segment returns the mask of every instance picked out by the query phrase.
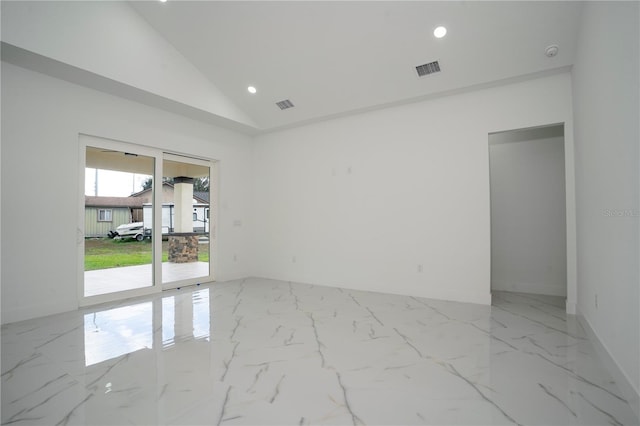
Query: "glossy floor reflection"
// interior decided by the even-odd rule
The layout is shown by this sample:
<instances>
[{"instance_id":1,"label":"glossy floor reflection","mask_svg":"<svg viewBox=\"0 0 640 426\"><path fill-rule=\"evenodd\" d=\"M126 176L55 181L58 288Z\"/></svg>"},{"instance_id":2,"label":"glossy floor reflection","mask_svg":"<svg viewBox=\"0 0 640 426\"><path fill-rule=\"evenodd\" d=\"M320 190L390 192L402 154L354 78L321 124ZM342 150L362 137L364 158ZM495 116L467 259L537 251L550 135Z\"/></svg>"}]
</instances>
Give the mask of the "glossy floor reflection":
<instances>
[{"instance_id":1,"label":"glossy floor reflection","mask_svg":"<svg viewBox=\"0 0 640 426\"><path fill-rule=\"evenodd\" d=\"M259 279L250 279L174 291L105 308L68 313L2 327L2 423L23 425L162 424L290 425L309 424L504 424L575 425L638 424L637 419L598 359L580 326L551 298L506 293L494 294L494 307L355 291Z\"/></svg>"}]
</instances>

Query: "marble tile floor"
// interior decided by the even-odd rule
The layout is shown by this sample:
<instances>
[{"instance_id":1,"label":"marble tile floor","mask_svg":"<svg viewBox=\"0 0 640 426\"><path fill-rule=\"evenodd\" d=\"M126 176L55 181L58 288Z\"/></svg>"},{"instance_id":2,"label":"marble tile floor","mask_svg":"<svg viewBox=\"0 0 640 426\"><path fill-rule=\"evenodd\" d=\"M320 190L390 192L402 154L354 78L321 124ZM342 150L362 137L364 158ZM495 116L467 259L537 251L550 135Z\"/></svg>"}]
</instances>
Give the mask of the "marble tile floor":
<instances>
[{"instance_id":1,"label":"marble tile floor","mask_svg":"<svg viewBox=\"0 0 640 426\"><path fill-rule=\"evenodd\" d=\"M511 293L495 293L492 307L259 279L248 279L165 292L159 295L2 326L1 341L1 424L30 425L158 425L162 424L251 425L382 425L428 424L435 425L638 425L638 420L605 369L575 318L564 314L562 301L553 298Z\"/></svg>"}]
</instances>

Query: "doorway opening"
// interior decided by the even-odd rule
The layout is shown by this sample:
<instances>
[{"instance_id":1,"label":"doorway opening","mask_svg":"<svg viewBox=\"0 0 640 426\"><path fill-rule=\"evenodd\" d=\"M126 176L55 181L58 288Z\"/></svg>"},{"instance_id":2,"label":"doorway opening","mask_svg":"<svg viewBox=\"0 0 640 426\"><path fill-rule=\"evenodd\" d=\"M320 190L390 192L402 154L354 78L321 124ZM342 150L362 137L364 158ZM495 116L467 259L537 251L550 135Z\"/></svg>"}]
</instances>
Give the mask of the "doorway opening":
<instances>
[{"instance_id":1,"label":"doorway opening","mask_svg":"<svg viewBox=\"0 0 640 426\"><path fill-rule=\"evenodd\" d=\"M564 309L567 293L567 248L565 150L564 123L546 126L506 131L489 134L491 229L491 291L495 298L502 292L525 294Z\"/></svg>"},{"instance_id":2,"label":"doorway opening","mask_svg":"<svg viewBox=\"0 0 640 426\"><path fill-rule=\"evenodd\" d=\"M164 152L157 149L80 134L80 181L85 183L80 190L78 241L79 269L79 284L78 297L82 306L149 294L167 289L214 281L215 245L217 178L217 162Z\"/></svg>"}]
</instances>

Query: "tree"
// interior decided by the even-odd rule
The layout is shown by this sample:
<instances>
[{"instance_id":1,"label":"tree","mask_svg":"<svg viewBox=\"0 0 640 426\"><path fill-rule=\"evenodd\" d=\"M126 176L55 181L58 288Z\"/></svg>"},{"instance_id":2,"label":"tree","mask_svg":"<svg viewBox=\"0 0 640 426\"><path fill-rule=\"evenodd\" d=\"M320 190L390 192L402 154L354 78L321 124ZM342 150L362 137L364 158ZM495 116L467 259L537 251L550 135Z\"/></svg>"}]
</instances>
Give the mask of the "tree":
<instances>
[{"instance_id":1,"label":"tree","mask_svg":"<svg viewBox=\"0 0 640 426\"><path fill-rule=\"evenodd\" d=\"M142 190L144 190L151 189L152 187L152 179L153 178L149 177L142 182Z\"/></svg>"},{"instance_id":2,"label":"tree","mask_svg":"<svg viewBox=\"0 0 640 426\"><path fill-rule=\"evenodd\" d=\"M196 178L194 181L193 191L204 192L208 192L209 190L209 177L205 177L201 178Z\"/></svg>"}]
</instances>

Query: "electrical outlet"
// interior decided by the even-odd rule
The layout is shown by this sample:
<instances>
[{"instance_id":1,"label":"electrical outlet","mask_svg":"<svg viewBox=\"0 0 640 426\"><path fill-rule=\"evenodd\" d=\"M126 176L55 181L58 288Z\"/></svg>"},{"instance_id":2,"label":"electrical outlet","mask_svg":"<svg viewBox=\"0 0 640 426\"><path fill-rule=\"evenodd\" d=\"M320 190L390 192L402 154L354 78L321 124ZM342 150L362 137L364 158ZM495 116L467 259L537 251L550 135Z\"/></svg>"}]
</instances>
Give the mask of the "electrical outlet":
<instances>
[{"instance_id":1,"label":"electrical outlet","mask_svg":"<svg viewBox=\"0 0 640 426\"><path fill-rule=\"evenodd\" d=\"M594 298L594 303L596 310L598 307L598 295L596 294Z\"/></svg>"},{"instance_id":2,"label":"electrical outlet","mask_svg":"<svg viewBox=\"0 0 640 426\"><path fill-rule=\"evenodd\" d=\"M422 264L418 264L417 267L417 271L418 273L422 273L423 271L423 266Z\"/></svg>"},{"instance_id":3,"label":"electrical outlet","mask_svg":"<svg viewBox=\"0 0 640 426\"><path fill-rule=\"evenodd\" d=\"M292 263L296 263L297 259L296 260L296 256L292 256Z\"/></svg>"},{"instance_id":4,"label":"electrical outlet","mask_svg":"<svg viewBox=\"0 0 640 426\"><path fill-rule=\"evenodd\" d=\"M234 254L233 257L233 261L236 262L237 262L238 257L237 254Z\"/></svg>"}]
</instances>

